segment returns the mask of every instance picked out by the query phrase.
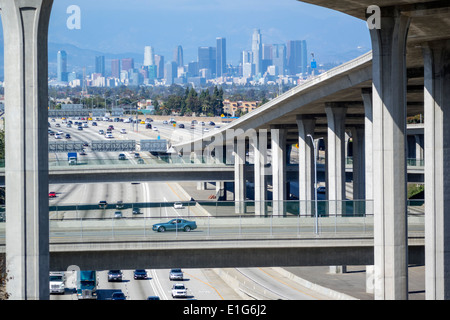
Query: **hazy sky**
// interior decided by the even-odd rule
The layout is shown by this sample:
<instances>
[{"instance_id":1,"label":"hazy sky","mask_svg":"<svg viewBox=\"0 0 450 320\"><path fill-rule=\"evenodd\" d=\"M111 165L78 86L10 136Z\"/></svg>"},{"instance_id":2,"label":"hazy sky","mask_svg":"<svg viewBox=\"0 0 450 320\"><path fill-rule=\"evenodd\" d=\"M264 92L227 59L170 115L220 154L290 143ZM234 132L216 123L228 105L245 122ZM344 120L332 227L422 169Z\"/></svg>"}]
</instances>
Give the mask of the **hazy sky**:
<instances>
[{"instance_id":1,"label":"hazy sky","mask_svg":"<svg viewBox=\"0 0 450 320\"><path fill-rule=\"evenodd\" d=\"M255 28L261 29L263 44L285 43L289 40L308 40L308 52L315 52L317 59L327 52L345 52L361 47L370 50L370 42L369 33L365 22L334 11L292 0L121 0L56 0L53 7L48 40L55 43L70 43L82 48L87 48L107 53L143 52L146 45L154 46L156 54L164 55L167 61L171 60L176 46L182 44L186 63L197 59L197 47L202 46L215 46L215 37L226 37L228 61L237 64L240 52L251 49L251 36ZM68 7L74 4L81 8L81 30L68 30L66 22L70 15L66 12Z\"/></svg>"}]
</instances>

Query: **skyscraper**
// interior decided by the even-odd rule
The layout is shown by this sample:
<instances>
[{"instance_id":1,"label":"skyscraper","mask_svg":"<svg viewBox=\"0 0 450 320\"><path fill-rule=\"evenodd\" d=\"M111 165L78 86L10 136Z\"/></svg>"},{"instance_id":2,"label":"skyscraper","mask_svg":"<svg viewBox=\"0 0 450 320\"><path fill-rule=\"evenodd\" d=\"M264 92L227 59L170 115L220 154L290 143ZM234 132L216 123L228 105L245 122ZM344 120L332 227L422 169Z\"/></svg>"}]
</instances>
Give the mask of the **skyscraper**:
<instances>
[{"instance_id":1,"label":"skyscraper","mask_svg":"<svg viewBox=\"0 0 450 320\"><path fill-rule=\"evenodd\" d=\"M272 45L272 65L275 66L276 74L277 75L285 75L286 63L286 46L283 44L276 44Z\"/></svg>"},{"instance_id":2,"label":"skyscraper","mask_svg":"<svg viewBox=\"0 0 450 320\"><path fill-rule=\"evenodd\" d=\"M253 59L253 63L255 66L255 74L257 75L262 73L263 72L262 67L262 39L261 34L259 29L255 29L252 38L252 45Z\"/></svg>"},{"instance_id":3,"label":"skyscraper","mask_svg":"<svg viewBox=\"0 0 450 320\"><path fill-rule=\"evenodd\" d=\"M177 46L174 52L174 57L173 61L177 63L177 66L183 66L183 50L181 45Z\"/></svg>"},{"instance_id":4,"label":"skyscraper","mask_svg":"<svg viewBox=\"0 0 450 320\"><path fill-rule=\"evenodd\" d=\"M134 69L134 59L132 58L124 58L123 60L122 58L121 65L122 63L121 70L124 71L128 71Z\"/></svg>"},{"instance_id":5,"label":"skyscraper","mask_svg":"<svg viewBox=\"0 0 450 320\"><path fill-rule=\"evenodd\" d=\"M220 77L224 75L225 72L226 74L226 39L224 38L218 37L220 38L216 38L216 77Z\"/></svg>"},{"instance_id":6,"label":"skyscraper","mask_svg":"<svg viewBox=\"0 0 450 320\"><path fill-rule=\"evenodd\" d=\"M174 80L177 76L177 64L175 61L171 61L165 65L165 69L164 72L165 76L164 77L166 81L166 84L170 85L174 83Z\"/></svg>"},{"instance_id":7,"label":"skyscraper","mask_svg":"<svg viewBox=\"0 0 450 320\"><path fill-rule=\"evenodd\" d=\"M144 61L143 65L146 66L155 65L154 56L154 52L153 47L149 46L146 46L144 50Z\"/></svg>"},{"instance_id":8,"label":"skyscraper","mask_svg":"<svg viewBox=\"0 0 450 320\"><path fill-rule=\"evenodd\" d=\"M160 79L164 78L164 56L158 55L156 55L154 56L155 60L155 64L157 67L157 78Z\"/></svg>"},{"instance_id":9,"label":"skyscraper","mask_svg":"<svg viewBox=\"0 0 450 320\"><path fill-rule=\"evenodd\" d=\"M105 76L105 56L96 56L95 65L95 73L102 74L100 75Z\"/></svg>"},{"instance_id":10,"label":"skyscraper","mask_svg":"<svg viewBox=\"0 0 450 320\"><path fill-rule=\"evenodd\" d=\"M212 47L199 47L198 50L198 67L199 71L202 69L207 69L209 70L211 74L216 72L216 48Z\"/></svg>"},{"instance_id":11,"label":"skyscraper","mask_svg":"<svg viewBox=\"0 0 450 320\"><path fill-rule=\"evenodd\" d=\"M57 80L62 82L66 82L67 80L67 53L64 51L58 51L57 56Z\"/></svg>"},{"instance_id":12,"label":"skyscraper","mask_svg":"<svg viewBox=\"0 0 450 320\"><path fill-rule=\"evenodd\" d=\"M287 62L290 75L300 74L301 73L305 76L307 73L308 60L307 53L307 45L305 40L294 40L292 41L288 41L287 48Z\"/></svg>"},{"instance_id":13,"label":"skyscraper","mask_svg":"<svg viewBox=\"0 0 450 320\"><path fill-rule=\"evenodd\" d=\"M120 60L118 59L113 59L111 62L111 76L114 78L119 78L120 76Z\"/></svg>"}]
</instances>

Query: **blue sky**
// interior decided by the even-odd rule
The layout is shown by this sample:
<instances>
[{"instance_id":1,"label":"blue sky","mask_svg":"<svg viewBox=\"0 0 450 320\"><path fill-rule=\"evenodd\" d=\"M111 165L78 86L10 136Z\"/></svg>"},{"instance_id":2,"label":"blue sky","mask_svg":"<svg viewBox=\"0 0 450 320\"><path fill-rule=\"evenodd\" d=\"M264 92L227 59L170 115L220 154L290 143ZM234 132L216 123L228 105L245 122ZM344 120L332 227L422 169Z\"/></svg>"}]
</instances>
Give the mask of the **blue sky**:
<instances>
[{"instance_id":1,"label":"blue sky","mask_svg":"<svg viewBox=\"0 0 450 320\"><path fill-rule=\"evenodd\" d=\"M331 52L347 52L361 47L364 53L370 49L369 33L365 22L334 11L293 0L132 0L125 1L113 0L55 0L53 8L49 33L49 41L55 43L68 43L80 47L108 53L143 52L146 45L154 46L156 54L164 55L167 62L172 59L173 51L177 45L183 45L185 62L196 60L198 46L215 46L215 37L226 37L228 61L237 64L240 52L251 49L251 34L256 27L261 30L263 43L285 43L289 40L308 40L308 52L314 52L318 61ZM81 10L81 30L69 30L65 24L69 16L66 11L71 4L77 4Z\"/></svg>"}]
</instances>

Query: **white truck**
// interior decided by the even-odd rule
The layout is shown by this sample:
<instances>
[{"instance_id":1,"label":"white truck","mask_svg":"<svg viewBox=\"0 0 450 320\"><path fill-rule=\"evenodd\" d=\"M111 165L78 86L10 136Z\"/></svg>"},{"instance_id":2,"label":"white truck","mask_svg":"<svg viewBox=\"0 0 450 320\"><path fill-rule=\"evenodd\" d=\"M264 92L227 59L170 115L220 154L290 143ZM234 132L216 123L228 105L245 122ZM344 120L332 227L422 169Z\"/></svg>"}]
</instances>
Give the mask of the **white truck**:
<instances>
[{"instance_id":1,"label":"white truck","mask_svg":"<svg viewBox=\"0 0 450 320\"><path fill-rule=\"evenodd\" d=\"M50 272L49 278L50 288L50 294L64 294L65 292L65 277L64 272Z\"/></svg>"}]
</instances>

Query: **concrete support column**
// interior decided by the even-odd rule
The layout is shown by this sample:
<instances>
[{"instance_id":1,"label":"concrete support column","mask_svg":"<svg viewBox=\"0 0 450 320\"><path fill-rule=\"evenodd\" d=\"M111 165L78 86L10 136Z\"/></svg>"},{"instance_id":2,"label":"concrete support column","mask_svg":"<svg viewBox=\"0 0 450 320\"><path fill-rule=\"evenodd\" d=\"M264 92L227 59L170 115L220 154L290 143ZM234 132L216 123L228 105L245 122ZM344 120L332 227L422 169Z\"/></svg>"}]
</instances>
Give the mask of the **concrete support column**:
<instances>
[{"instance_id":1,"label":"concrete support column","mask_svg":"<svg viewBox=\"0 0 450 320\"><path fill-rule=\"evenodd\" d=\"M411 18L402 15L396 7L384 7L381 11L381 29L371 29L371 35L373 51L373 124L374 198L374 251L375 273L375 300L408 300L407 225L406 198L406 160L405 156L406 124L406 86L407 82L406 67L406 39Z\"/></svg>"},{"instance_id":2,"label":"concrete support column","mask_svg":"<svg viewBox=\"0 0 450 320\"><path fill-rule=\"evenodd\" d=\"M342 200L345 200L345 118L347 110L344 103L327 103L325 109L327 116L328 127L327 150L327 164L328 178L327 193L329 202L329 215L342 214Z\"/></svg>"},{"instance_id":3,"label":"concrete support column","mask_svg":"<svg viewBox=\"0 0 450 320\"><path fill-rule=\"evenodd\" d=\"M246 159L246 148L245 139L239 139L239 138L235 141L234 152L234 164L235 168L234 179L234 194L235 208L235 212L239 214L245 213L246 187L245 167Z\"/></svg>"},{"instance_id":4,"label":"concrete support column","mask_svg":"<svg viewBox=\"0 0 450 320\"><path fill-rule=\"evenodd\" d=\"M450 73L450 40L430 43L424 49L425 91L424 101L425 121L425 159L426 163L425 172L425 260L426 270L425 278L426 300L450 300L450 199L448 192L450 185L450 169L448 165L450 158Z\"/></svg>"},{"instance_id":5,"label":"concrete support column","mask_svg":"<svg viewBox=\"0 0 450 320\"><path fill-rule=\"evenodd\" d=\"M286 145L287 129L273 128L271 131L272 164L272 181L273 203L273 215L285 215L286 186Z\"/></svg>"},{"instance_id":6,"label":"concrete support column","mask_svg":"<svg viewBox=\"0 0 450 320\"><path fill-rule=\"evenodd\" d=\"M423 160L424 158L424 145L423 141L424 137L422 134L416 134L415 136L414 134L415 142L415 153L416 165L419 166Z\"/></svg>"},{"instance_id":7,"label":"concrete support column","mask_svg":"<svg viewBox=\"0 0 450 320\"><path fill-rule=\"evenodd\" d=\"M372 201L373 199L373 114L372 89L362 89L362 95L364 106L365 113L364 130L364 136L365 170L365 199ZM366 203L366 209L367 211L369 204L371 207L372 203ZM365 212L373 213L373 210Z\"/></svg>"},{"instance_id":8,"label":"concrete support column","mask_svg":"<svg viewBox=\"0 0 450 320\"><path fill-rule=\"evenodd\" d=\"M4 34L5 67L6 167L6 265L8 272L7 290L13 300L28 300L49 299L49 249L48 180L48 66L47 39L52 0L24 0L20 1L0 0L0 4Z\"/></svg>"},{"instance_id":9,"label":"concrete support column","mask_svg":"<svg viewBox=\"0 0 450 320\"><path fill-rule=\"evenodd\" d=\"M313 142L308 135L314 136L315 125L316 121L315 118L308 117L300 114L297 118L298 135L299 169L299 182L298 187L299 191L300 215L311 215L313 211L312 201L315 200L315 189L314 146Z\"/></svg>"},{"instance_id":10,"label":"concrete support column","mask_svg":"<svg viewBox=\"0 0 450 320\"><path fill-rule=\"evenodd\" d=\"M258 134L250 139L250 143L253 148L254 152L254 189L255 211L255 216L264 216L266 213L267 190L266 185L267 180L265 174L264 166L267 161L267 130L259 130Z\"/></svg>"},{"instance_id":11,"label":"concrete support column","mask_svg":"<svg viewBox=\"0 0 450 320\"><path fill-rule=\"evenodd\" d=\"M365 156L364 133L364 128L361 126L356 126L351 128L352 137L353 165L353 200L361 200L365 199Z\"/></svg>"}]
</instances>

